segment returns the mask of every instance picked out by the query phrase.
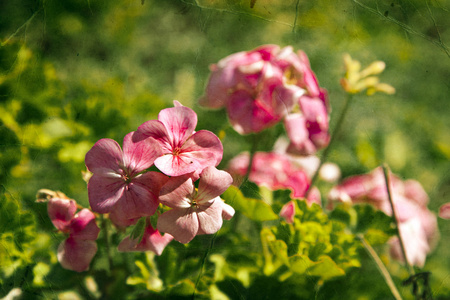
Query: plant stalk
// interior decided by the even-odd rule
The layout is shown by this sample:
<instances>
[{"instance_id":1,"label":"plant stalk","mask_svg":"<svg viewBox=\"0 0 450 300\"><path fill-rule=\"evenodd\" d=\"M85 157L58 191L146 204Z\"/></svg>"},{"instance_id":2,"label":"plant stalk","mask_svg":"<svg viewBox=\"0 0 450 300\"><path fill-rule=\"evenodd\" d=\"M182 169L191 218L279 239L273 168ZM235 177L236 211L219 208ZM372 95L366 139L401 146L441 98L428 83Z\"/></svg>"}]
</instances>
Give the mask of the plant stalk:
<instances>
[{"instance_id":1,"label":"plant stalk","mask_svg":"<svg viewBox=\"0 0 450 300\"><path fill-rule=\"evenodd\" d=\"M329 154L342 126L343 122L348 111L353 98L353 94L348 94L345 100L344 106L342 110L338 120L335 128L331 136L330 142L323 152L321 156L320 163L311 180L311 183L307 190L305 194L305 198L308 197L312 187L315 185L318 178L320 169L327 160ZM325 204L323 198L322 200L322 208Z\"/></svg>"},{"instance_id":2,"label":"plant stalk","mask_svg":"<svg viewBox=\"0 0 450 300\"><path fill-rule=\"evenodd\" d=\"M357 237L360 239L366 251L371 257L375 263L379 271L383 277L390 290L392 294L396 300L403 300L391 277L388 271L379 257L376 252L367 241L361 233Z\"/></svg>"}]
</instances>

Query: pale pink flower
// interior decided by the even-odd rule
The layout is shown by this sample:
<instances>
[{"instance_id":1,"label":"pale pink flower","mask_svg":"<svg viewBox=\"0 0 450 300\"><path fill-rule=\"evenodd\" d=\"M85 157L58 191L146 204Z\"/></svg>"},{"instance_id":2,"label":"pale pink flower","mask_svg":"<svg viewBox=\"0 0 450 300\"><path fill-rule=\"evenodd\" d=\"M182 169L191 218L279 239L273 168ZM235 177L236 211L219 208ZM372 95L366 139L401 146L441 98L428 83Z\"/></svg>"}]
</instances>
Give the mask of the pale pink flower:
<instances>
[{"instance_id":1,"label":"pale pink flower","mask_svg":"<svg viewBox=\"0 0 450 300\"><path fill-rule=\"evenodd\" d=\"M153 228L149 221L143 235L142 239L138 244L137 241L132 239L128 236L122 240L117 249L122 252L133 252L152 251L157 255L161 255L166 246L173 240L173 237L167 233L162 236L159 231Z\"/></svg>"},{"instance_id":2,"label":"pale pink flower","mask_svg":"<svg viewBox=\"0 0 450 300\"><path fill-rule=\"evenodd\" d=\"M194 187L194 182L191 177L187 175L176 177L171 177L167 183L162 187L159 198L161 203L173 209L163 213L158 219L157 227L159 231L168 233L174 237L174 239L182 243L187 243L193 239L196 235L203 234L212 234L216 232L221 228L223 218L227 219L231 218L234 213L234 209L222 201L219 196L232 184L232 178L227 172L218 170L211 166L204 169L200 175L198 190Z\"/></svg>"},{"instance_id":3,"label":"pale pink flower","mask_svg":"<svg viewBox=\"0 0 450 300\"><path fill-rule=\"evenodd\" d=\"M250 171L249 180L259 185L265 186L272 190L283 189L290 189L292 192L292 197L299 199L304 197L307 189L308 189L310 180L304 171L300 168L295 166L287 156L274 152L256 152L253 157L252 165ZM242 153L230 161L228 170L235 178L235 182L239 183L239 177L245 176L249 165L249 153Z\"/></svg>"},{"instance_id":4,"label":"pale pink flower","mask_svg":"<svg viewBox=\"0 0 450 300\"><path fill-rule=\"evenodd\" d=\"M135 140L145 140L148 138L155 138L162 148L162 152L155 160L155 166L163 173L170 176L178 176L190 173L195 171L199 172L209 166L217 166L222 158L223 152L223 148L222 144L216 135L211 132L206 130L194 131L197 124L197 114L191 109L182 105L178 102L174 101L175 107L161 110L158 116L158 120L151 120L144 123L138 128Z\"/></svg>"},{"instance_id":5,"label":"pale pink flower","mask_svg":"<svg viewBox=\"0 0 450 300\"><path fill-rule=\"evenodd\" d=\"M48 200L47 208L49 216L52 222L58 230L70 236L59 245L57 254L58 260L64 268L79 272L89 270L89 265L97 250L96 240L100 230L96 223L94 214L89 209L82 209L76 215L76 204L74 200L55 198Z\"/></svg>"},{"instance_id":6,"label":"pale pink flower","mask_svg":"<svg viewBox=\"0 0 450 300\"><path fill-rule=\"evenodd\" d=\"M440 207L439 214L440 217L446 219L450 219L450 203L445 203Z\"/></svg>"},{"instance_id":7,"label":"pale pink flower","mask_svg":"<svg viewBox=\"0 0 450 300\"><path fill-rule=\"evenodd\" d=\"M437 242L439 235L436 216L427 209L428 197L419 182L412 180L401 181L397 176L391 174L390 188L398 223L400 233L405 244L406 255L409 263L415 265L422 267L424 265L426 256L434 247ZM388 215L392 216L392 209L388 197L385 180L382 168L380 167L367 174L353 176L346 179L339 185L330 190L329 199L353 203L368 203L373 205ZM395 259L402 259L399 242L395 237L389 242L391 246L391 253Z\"/></svg>"},{"instance_id":8,"label":"pale pink flower","mask_svg":"<svg viewBox=\"0 0 450 300\"><path fill-rule=\"evenodd\" d=\"M123 144L123 152L117 142L111 139L101 139L92 147L86 155L85 162L87 167L93 174L88 183L88 192L90 205L94 211L101 213L107 213L117 210L122 214L121 219L130 219L154 214L158 205L158 200L159 188L168 179L164 175L158 172L145 172L145 170L152 166L155 159L161 155L162 151L158 142L151 138L135 142L132 141L133 131L125 136Z\"/></svg>"}]
</instances>

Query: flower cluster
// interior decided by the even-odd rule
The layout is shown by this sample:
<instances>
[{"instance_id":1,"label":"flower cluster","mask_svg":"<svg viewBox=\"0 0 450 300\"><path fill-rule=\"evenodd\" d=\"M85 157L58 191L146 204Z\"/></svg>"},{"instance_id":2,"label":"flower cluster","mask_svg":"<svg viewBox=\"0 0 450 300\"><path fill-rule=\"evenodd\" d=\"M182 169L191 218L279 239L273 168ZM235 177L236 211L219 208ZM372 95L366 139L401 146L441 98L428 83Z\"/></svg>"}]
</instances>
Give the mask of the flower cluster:
<instances>
[{"instance_id":1,"label":"flower cluster","mask_svg":"<svg viewBox=\"0 0 450 300\"><path fill-rule=\"evenodd\" d=\"M327 92L319 86L315 75L311 69L307 55L301 51L296 54L291 46L281 48L276 45L264 45L250 51L236 53L225 58L210 67L211 73L205 95L200 101L201 105L211 108L226 108L230 122L235 130L241 134L246 134L259 132L283 120L289 138L291 143L288 151L298 154L311 154L326 146L329 141L328 125L329 125Z\"/></svg>"},{"instance_id":2,"label":"flower cluster","mask_svg":"<svg viewBox=\"0 0 450 300\"><path fill-rule=\"evenodd\" d=\"M58 260L63 267L67 269L79 272L88 270L90 263L97 251L97 247L96 240L100 231L96 223L94 214L89 209L82 209L76 214L77 203L73 200L62 198L49 198L47 205L48 214L54 226L61 232L68 234L68 238L59 245L57 254Z\"/></svg>"},{"instance_id":3,"label":"flower cluster","mask_svg":"<svg viewBox=\"0 0 450 300\"><path fill-rule=\"evenodd\" d=\"M427 254L431 251L436 243L439 236L436 217L427 207L429 199L421 184L414 180L409 180L403 181L393 175L391 177L390 187L398 224L400 234L405 245L407 259L410 264L422 267L424 266ZM350 203L369 203L382 211L388 215L392 215L392 209L389 201L383 169L380 167L367 174L353 176L346 179L339 185L333 188L329 195L329 199ZM391 254L395 259L402 260L403 258L399 241L396 236L389 241Z\"/></svg>"},{"instance_id":4,"label":"flower cluster","mask_svg":"<svg viewBox=\"0 0 450 300\"><path fill-rule=\"evenodd\" d=\"M85 160L88 170L93 173L88 183L89 202L94 212L108 213L112 222L121 227L133 225L142 217L148 218L154 214L161 203L171 209L159 215L156 230L147 219L142 241L127 236L118 247L122 251L152 251L159 255L167 244L173 239L186 244L198 234L211 234L216 232L222 227L222 218L230 219L235 211L218 197L231 185L232 181L230 174L215 168L222 159L223 147L217 136L206 130L195 131L197 116L192 109L182 106L178 101L174 101L174 107L165 109L160 112L157 120L150 120L141 125L137 130L126 135L123 142L123 151L117 142L107 138L99 140L87 153ZM162 172L148 171L154 165ZM199 179L198 191L193 184ZM159 231L166 233L163 237Z\"/></svg>"}]
</instances>

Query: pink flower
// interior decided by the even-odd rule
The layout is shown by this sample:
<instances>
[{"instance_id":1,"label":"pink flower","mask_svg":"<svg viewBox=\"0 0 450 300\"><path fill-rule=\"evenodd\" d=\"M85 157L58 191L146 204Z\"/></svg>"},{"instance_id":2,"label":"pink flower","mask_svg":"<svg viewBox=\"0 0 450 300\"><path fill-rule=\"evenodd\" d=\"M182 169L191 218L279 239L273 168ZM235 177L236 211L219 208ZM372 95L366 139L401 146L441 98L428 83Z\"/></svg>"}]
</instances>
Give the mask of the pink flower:
<instances>
[{"instance_id":1,"label":"pink flower","mask_svg":"<svg viewBox=\"0 0 450 300\"><path fill-rule=\"evenodd\" d=\"M48 201L47 207L49 216L52 222L59 231L69 234L69 237L60 244L58 248L58 260L64 268L75 271L80 272L88 270L91 261L97 250L96 240L100 230L96 224L94 215L89 209L83 209L76 214L76 204L74 200L53 198Z\"/></svg>"},{"instance_id":2,"label":"pink flower","mask_svg":"<svg viewBox=\"0 0 450 300\"><path fill-rule=\"evenodd\" d=\"M218 170L211 166L204 169L200 175L198 190L196 190L192 178L188 175L176 177L171 177L168 181L161 189L159 200L165 205L173 209L163 213L158 219L157 227L159 231L168 233L174 237L174 239L182 243L187 243L193 239L196 235L203 234L212 234L216 232L221 228L223 218L228 219L232 217L234 213L234 209L222 201L219 196L232 184L232 178L227 172Z\"/></svg>"},{"instance_id":3,"label":"pink flower","mask_svg":"<svg viewBox=\"0 0 450 300\"><path fill-rule=\"evenodd\" d=\"M287 156L278 153L272 152L267 153L263 152L257 152L253 157L252 165L249 176L249 180L259 185L265 186L272 190L283 189L290 189L292 192L292 197L299 199L303 198L309 186L309 179L305 172L300 168L295 166ZM242 153L230 161L228 170L235 177L241 177L246 175L249 162L249 153ZM235 182L239 182L239 178L236 178Z\"/></svg>"},{"instance_id":4,"label":"pink flower","mask_svg":"<svg viewBox=\"0 0 450 300\"><path fill-rule=\"evenodd\" d=\"M241 134L246 134L260 131L273 125L278 122L288 113L292 110L296 100L305 92L303 88L287 83L284 74L287 64L281 60L288 52L292 52L292 47L281 48L275 45L265 45L247 52L241 52L228 56L209 68L212 72L206 90L206 94L200 101L201 105L211 108L217 108L226 107L230 121L234 129Z\"/></svg>"},{"instance_id":5,"label":"pink flower","mask_svg":"<svg viewBox=\"0 0 450 300\"><path fill-rule=\"evenodd\" d=\"M152 251L157 255L161 255L164 249L173 239L171 235L166 233L163 237L157 229L154 229L151 225L149 221L148 223L141 241L138 244L137 241L133 240L128 236L122 240L117 249L122 252L131 252Z\"/></svg>"},{"instance_id":6,"label":"pink flower","mask_svg":"<svg viewBox=\"0 0 450 300\"><path fill-rule=\"evenodd\" d=\"M264 45L250 51L235 53L221 60L216 64L210 67L211 73L204 97L200 99L200 104L210 108L217 108L226 107L230 122L235 130L241 134L246 134L259 132L279 122L294 110L301 112L302 120L297 122L295 126L289 129L295 130L289 137L299 134L303 137L302 141L297 140L291 147L294 153L309 154L327 145L329 140L328 129L328 101L326 91L319 87L316 77L310 66L309 61L305 53L300 51L296 54L291 46L281 48L276 45Z\"/></svg>"},{"instance_id":7,"label":"pink flower","mask_svg":"<svg viewBox=\"0 0 450 300\"><path fill-rule=\"evenodd\" d=\"M87 167L93 174L88 183L88 192L90 205L94 211L101 213L108 213L115 210L122 214L121 219L130 219L154 214L158 205L159 188L164 184L167 179L163 174L156 172L143 172L152 166L155 159L163 153L158 142L151 138L135 142L132 141L133 131L125 136L123 144L123 152L117 142L111 139L101 139L92 147L86 155L85 162Z\"/></svg>"},{"instance_id":8,"label":"pink flower","mask_svg":"<svg viewBox=\"0 0 450 300\"><path fill-rule=\"evenodd\" d=\"M291 142L287 150L288 153L303 155L309 155L314 154L318 150L327 146L330 140L329 129L329 118L327 108L321 99L317 98L313 98L306 96L302 96L299 101L301 109L301 113L290 114L285 118L284 123L288 136Z\"/></svg>"},{"instance_id":9,"label":"pink flower","mask_svg":"<svg viewBox=\"0 0 450 300\"><path fill-rule=\"evenodd\" d=\"M90 263L95 255L97 251L97 245L95 241L91 240L82 240L71 237L65 240L59 245L57 255L58 260L63 268L74 271L79 272L85 271L89 270Z\"/></svg>"},{"instance_id":10,"label":"pink flower","mask_svg":"<svg viewBox=\"0 0 450 300\"><path fill-rule=\"evenodd\" d=\"M445 203L440 207L439 214L440 217L446 219L450 219L450 203Z\"/></svg>"},{"instance_id":11,"label":"pink flower","mask_svg":"<svg viewBox=\"0 0 450 300\"><path fill-rule=\"evenodd\" d=\"M162 153L155 159L155 166L165 174L171 176L178 176L197 171L198 173L205 168L209 166L217 166L222 159L223 151L223 147L218 137L211 132L206 130L194 131L197 124L197 115L192 109L182 106L179 102L174 101L175 107L164 109L158 114L158 120L151 120L144 123L138 128L135 140L145 140L149 137L156 139L162 149Z\"/></svg>"},{"instance_id":12,"label":"pink flower","mask_svg":"<svg viewBox=\"0 0 450 300\"><path fill-rule=\"evenodd\" d=\"M390 189L399 225L399 231L405 244L407 258L410 264L416 265L421 267L424 265L426 256L434 247L439 237L436 217L427 207L428 197L419 182L412 180L401 181L396 175L391 175ZM353 176L346 179L339 185L332 189L329 196L330 200L337 200L345 202L360 203L368 203L373 205L388 215L392 215L392 209L388 197L385 180L382 168L380 167L367 174ZM402 259L399 242L395 237L390 241L391 249L391 253L395 259Z\"/></svg>"},{"instance_id":13,"label":"pink flower","mask_svg":"<svg viewBox=\"0 0 450 300\"><path fill-rule=\"evenodd\" d=\"M284 218L287 223L292 224L294 223L295 209L295 202L291 200L283 206L279 214L280 216L280 217Z\"/></svg>"}]
</instances>

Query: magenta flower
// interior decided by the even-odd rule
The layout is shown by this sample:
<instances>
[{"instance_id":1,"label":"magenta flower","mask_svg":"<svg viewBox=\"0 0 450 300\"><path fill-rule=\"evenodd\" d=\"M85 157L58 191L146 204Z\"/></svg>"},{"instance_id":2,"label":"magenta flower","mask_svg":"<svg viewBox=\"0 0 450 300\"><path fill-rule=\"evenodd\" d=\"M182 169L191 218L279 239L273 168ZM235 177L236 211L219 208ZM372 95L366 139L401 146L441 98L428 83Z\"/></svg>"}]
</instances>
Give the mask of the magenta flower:
<instances>
[{"instance_id":1,"label":"magenta flower","mask_svg":"<svg viewBox=\"0 0 450 300\"><path fill-rule=\"evenodd\" d=\"M197 115L192 109L182 106L179 102L174 101L175 107L164 109L158 114L158 120L151 120L144 123L137 130L136 140L145 140L150 137L156 139L162 148L162 152L155 160L155 166L163 173L170 176L178 176L190 173L195 171L199 173L205 168L209 166L217 166L222 158L223 152L223 148L222 144L216 135L211 132L206 130L194 131L197 124Z\"/></svg>"},{"instance_id":2,"label":"magenta flower","mask_svg":"<svg viewBox=\"0 0 450 300\"><path fill-rule=\"evenodd\" d=\"M399 231L405 244L407 258L410 264L423 267L427 255L434 247L439 237L437 225L437 218L427 207L428 197L419 182L412 180L401 181L396 175L391 175L390 187L399 226ZM392 211L387 192L383 171L380 167L367 174L353 176L346 179L339 185L330 190L329 199L353 203L368 203L381 210L388 215L392 215ZM403 259L398 239L392 238L389 243L391 246L391 255L396 259L401 260Z\"/></svg>"},{"instance_id":3,"label":"magenta flower","mask_svg":"<svg viewBox=\"0 0 450 300\"><path fill-rule=\"evenodd\" d=\"M157 227L159 231L168 233L174 237L174 239L182 243L187 243L193 239L196 235L203 234L212 234L218 231L222 225L222 219L230 219L234 214L234 209L222 201L219 196L232 184L232 178L227 172L218 170L211 166L204 169L200 175L198 190L195 187L192 178L188 175L176 177L171 177L168 181L161 189L159 198L161 203L173 209L163 213L158 219Z\"/></svg>"},{"instance_id":4,"label":"magenta flower","mask_svg":"<svg viewBox=\"0 0 450 300\"><path fill-rule=\"evenodd\" d=\"M117 249L122 252L133 252L152 251L157 255L161 255L164 249L173 239L171 235L167 233L162 236L159 231L155 229L151 226L150 221L148 223L141 241L139 243L128 236L122 240Z\"/></svg>"},{"instance_id":5,"label":"magenta flower","mask_svg":"<svg viewBox=\"0 0 450 300\"><path fill-rule=\"evenodd\" d=\"M100 230L96 224L94 215L89 209L83 209L76 214L76 204L74 200L56 198L52 198L48 202L47 208L50 219L56 228L60 231L70 236L60 244L58 248L58 252L57 256L60 263L64 268L75 271L80 272L88 270L91 261L97 251L97 246L95 241L97 238Z\"/></svg>"},{"instance_id":6,"label":"magenta flower","mask_svg":"<svg viewBox=\"0 0 450 300\"><path fill-rule=\"evenodd\" d=\"M132 141L133 131L125 136L123 144L123 152L117 142L111 139L101 139L90 149L86 155L85 162L87 167L93 174L88 183L88 192L90 205L94 211L101 213L108 213L114 211L120 212L120 219L131 219L154 214L158 205L159 188L164 184L167 179L163 174L156 172L143 172L152 166L155 159L163 153L158 142L151 138L135 142Z\"/></svg>"}]
</instances>

